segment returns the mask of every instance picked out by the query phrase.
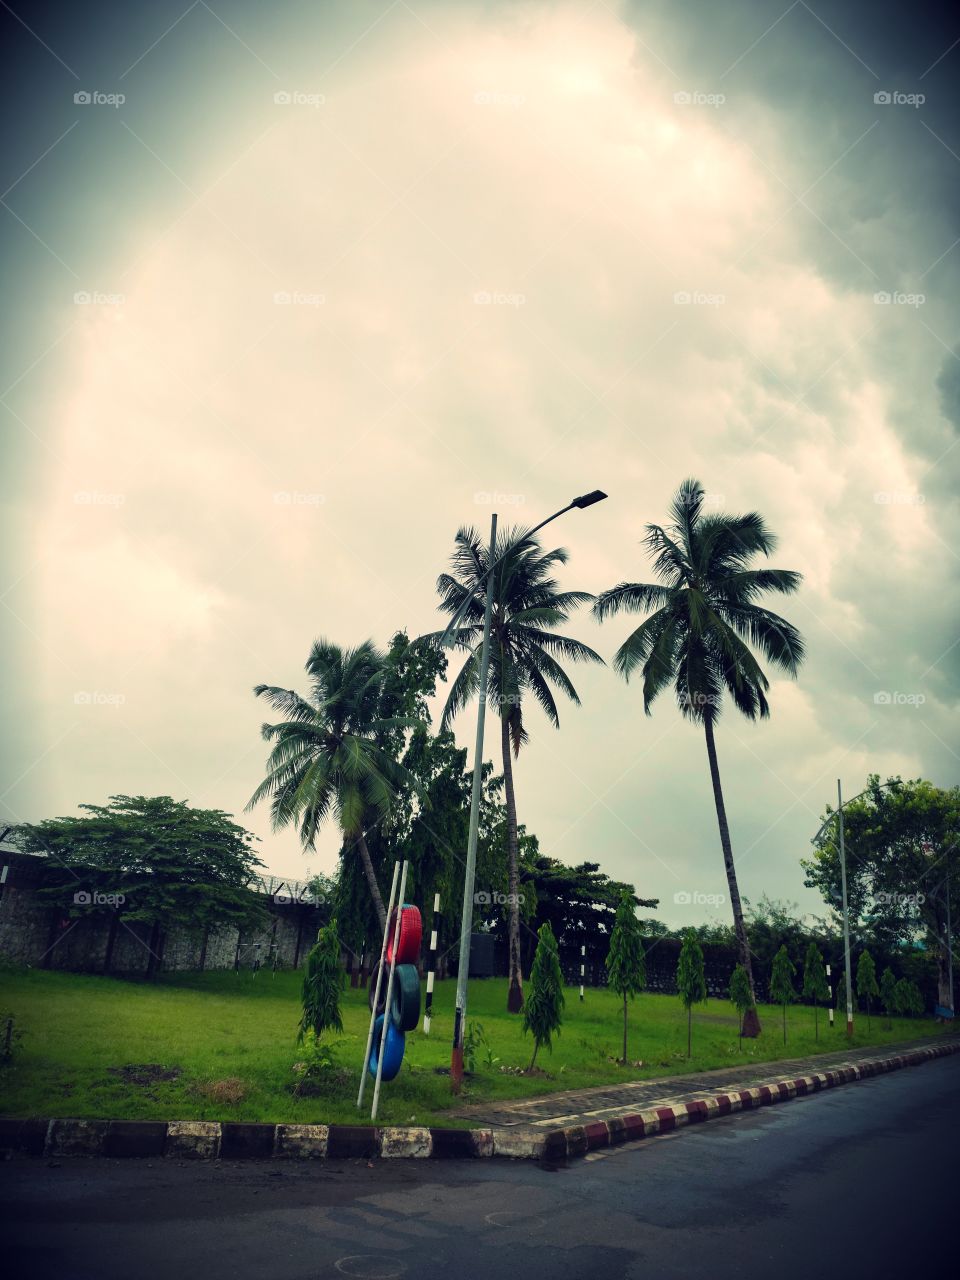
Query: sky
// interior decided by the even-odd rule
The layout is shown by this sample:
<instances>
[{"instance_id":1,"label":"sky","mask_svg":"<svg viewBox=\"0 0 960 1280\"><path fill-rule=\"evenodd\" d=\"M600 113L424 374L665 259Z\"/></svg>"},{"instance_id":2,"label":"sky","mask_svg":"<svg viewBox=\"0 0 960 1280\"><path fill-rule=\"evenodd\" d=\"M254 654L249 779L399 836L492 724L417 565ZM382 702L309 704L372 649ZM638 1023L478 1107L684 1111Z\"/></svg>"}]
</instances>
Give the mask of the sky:
<instances>
[{"instance_id":1,"label":"sky","mask_svg":"<svg viewBox=\"0 0 960 1280\"><path fill-rule=\"evenodd\" d=\"M436 586L459 525L532 524L594 487L610 499L552 525L549 543L569 549L563 586L591 592L652 576L640 539L687 475L701 479L710 509L761 512L780 539L772 563L804 574L797 596L769 601L801 629L809 652L796 683L771 672L771 720L752 725L727 708L716 736L741 892L823 909L799 868L840 777L849 796L874 772L957 784L959 449L960 142L954 86L960 66L960 17L889 3L576 4L404 2L32 5L2 4L6 119L0 216L9 335L0 354L3 460L0 616L4 661L0 821L38 821L117 794L165 794L236 814L258 837L267 868L290 876L334 868L339 841L331 828L306 857L294 831L271 832L268 811L242 812L265 767L257 682L305 688L303 665L315 637L349 645L437 627ZM645 718L638 684L624 685L610 667L572 671L583 705L562 707L558 732L534 709L516 774L519 816L550 857L592 862L659 902L669 925L729 918L704 739L665 695ZM597 624L584 612L569 627L608 660L639 618ZM456 726L472 752L475 707Z\"/></svg>"}]
</instances>

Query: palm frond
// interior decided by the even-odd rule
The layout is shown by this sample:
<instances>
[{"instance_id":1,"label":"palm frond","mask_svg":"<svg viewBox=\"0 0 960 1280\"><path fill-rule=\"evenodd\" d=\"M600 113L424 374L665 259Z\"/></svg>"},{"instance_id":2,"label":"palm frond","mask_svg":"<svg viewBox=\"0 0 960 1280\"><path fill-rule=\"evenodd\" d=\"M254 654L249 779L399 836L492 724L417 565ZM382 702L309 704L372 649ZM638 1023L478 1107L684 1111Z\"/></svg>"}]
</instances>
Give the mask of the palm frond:
<instances>
[{"instance_id":1,"label":"palm frond","mask_svg":"<svg viewBox=\"0 0 960 1280\"><path fill-rule=\"evenodd\" d=\"M671 594L671 589L659 584L629 583L624 582L601 593L596 599L593 609L594 617L601 622L621 611L630 612L639 612L655 607L661 607L669 601Z\"/></svg>"},{"instance_id":2,"label":"palm frond","mask_svg":"<svg viewBox=\"0 0 960 1280\"><path fill-rule=\"evenodd\" d=\"M632 632L615 653L614 660L615 668L627 681L636 668L647 660L652 648L671 616L671 609L662 607L649 617Z\"/></svg>"}]
</instances>

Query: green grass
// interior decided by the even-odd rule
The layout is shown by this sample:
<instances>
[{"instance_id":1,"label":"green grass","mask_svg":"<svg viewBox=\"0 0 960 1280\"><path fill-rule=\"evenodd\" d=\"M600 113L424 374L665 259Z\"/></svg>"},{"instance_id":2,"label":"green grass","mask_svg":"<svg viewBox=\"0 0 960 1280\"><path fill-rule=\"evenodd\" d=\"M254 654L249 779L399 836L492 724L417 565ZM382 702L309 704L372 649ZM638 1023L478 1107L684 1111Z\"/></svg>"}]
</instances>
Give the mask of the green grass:
<instances>
[{"instance_id":1,"label":"green grass","mask_svg":"<svg viewBox=\"0 0 960 1280\"><path fill-rule=\"evenodd\" d=\"M171 975L156 984L34 970L0 971L0 1010L11 1010L24 1036L12 1063L0 1069L0 1113L16 1116L38 1115L83 1118L194 1119L316 1123L357 1121L356 1096L368 1022L366 991L343 991L344 1034L334 1039L334 1055L341 1070L316 1097L293 1097L293 1064L303 1056L295 1042L302 974L241 972ZM448 1079L434 1070L449 1065L455 983L437 983L432 1034L409 1033L401 1075L382 1089L380 1121L397 1124L456 1124L446 1111L462 1104L799 1056L846 1047L843 1029L830 1030L821 1009L819 1045L814 1041L813 1010L798 1005L787 1009L788 1044L783 1045L780 1008L762 1008L763 1034L738 1052L736 1013L728 1003L714 999L694 1014L692 1059L686 1058L686 1016L676 996L644 995L630 1005L629 1057L644 1066L621 1068L611 1061L621 1050L620 1002L607 990L590 990L581 1005L575 988L568 988L564 1027L552 1053L542 1049L536 1062L547 1074L530 1077L502 1074L500 1066L527 1066L533 1048L518 1019L505 1014L506 982L490 980L470 983L470 1022L481 1023L498 1063L488 1064L482 1049L459 1102L451 1098ZM894 1019L890 1028L876 1015L868 1036L866 1016L859 1015L853 1044L858 1047L936 1034L944 1029L930 1019ZM175 1079L136 1084L109 1070L136 1064L156 1064L179 1073ZM236 1103L218 1101L203 1090L222 1080L240 1080L244 1097Z\"/></svg>"}]
</instances>

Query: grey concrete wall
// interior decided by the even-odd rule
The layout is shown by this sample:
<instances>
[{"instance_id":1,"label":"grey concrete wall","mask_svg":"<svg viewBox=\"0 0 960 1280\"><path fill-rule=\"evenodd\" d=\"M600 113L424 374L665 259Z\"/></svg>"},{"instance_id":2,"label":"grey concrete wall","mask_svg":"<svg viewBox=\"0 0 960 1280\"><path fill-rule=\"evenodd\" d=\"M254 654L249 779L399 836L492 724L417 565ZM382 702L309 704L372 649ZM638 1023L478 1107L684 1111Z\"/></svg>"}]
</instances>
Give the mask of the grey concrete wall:
<instances>
[{"instance_id":1,"label":"grey concrete wall","mask_svg":"<svg viewBox=\"0 0 960 1280\"><path fill-rule=\"evenodd\" d=\"M71 919L36 896L45 881L43 859L6 849L0 850L0 863L7 866L7 877L0 893L0 962L21 966L40 967L86 972L103 972L110 937L112 913L92 910L88 916ZM274 900L272 896L260 895L270 917L266 927L240 935L234 928L209 933L206 938L177 929L169 931L162 946L162 968L166 970L233 969L238 953L241 967L251 968L258 954L264 967L272 963L271 945L275 945L279 962L285 968L302 965L325 915L313 904ZM115 935L109 971L130 974L145 973L150 966L151 927L123 921L121 915L113 924Z\"/></svg>"}]
</instances>

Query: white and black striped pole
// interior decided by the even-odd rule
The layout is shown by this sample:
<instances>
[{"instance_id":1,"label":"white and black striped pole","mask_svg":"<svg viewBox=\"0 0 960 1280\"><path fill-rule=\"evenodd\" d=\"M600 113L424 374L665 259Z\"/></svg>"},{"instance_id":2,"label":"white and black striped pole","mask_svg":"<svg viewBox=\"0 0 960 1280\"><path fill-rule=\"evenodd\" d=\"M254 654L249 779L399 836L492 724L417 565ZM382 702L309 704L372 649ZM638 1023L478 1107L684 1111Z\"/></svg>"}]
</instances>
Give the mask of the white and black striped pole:
<instances>
[{"instance_id":1,"label":"white and black striped pole","mask_svg":"<svg viewBox=\"0 0 960 1280\"><path fill-rule=\"evenodd\" d=\"M430 1030L438 941L438 932L440 920L440 896L438 892L434 897L432 927L429 948L429 959L430 967L427 978L423 1028L424 1034L429 1034Z\"/></svg>"},{"instance_id":2,"label":"white and black striped pole","mask_svg":"<svg viewBox=\"0 0 960 1280\"><path fill-rule=\"evenodd\" d=\"M585 965L585 944L581 944L580 984L579 991L579 999L582 1003L584 1000L584 987Z\"/></svg>"},{"instance_id":3,"label":"white and black striped pole","mask_svg":"<svg viewBox=\"0 0 960 1280\"><path fill-rule=\"evenodd\" d=\"M828 1006L829 1025L832 1028L834 1024L834 1005L832 985L830 982L831 974L831 964L826 964L826 973L829 991Z\"/></svg>"}]
</instances>

